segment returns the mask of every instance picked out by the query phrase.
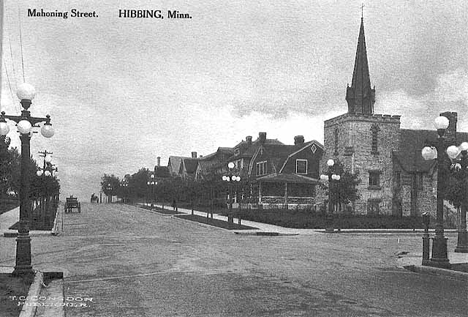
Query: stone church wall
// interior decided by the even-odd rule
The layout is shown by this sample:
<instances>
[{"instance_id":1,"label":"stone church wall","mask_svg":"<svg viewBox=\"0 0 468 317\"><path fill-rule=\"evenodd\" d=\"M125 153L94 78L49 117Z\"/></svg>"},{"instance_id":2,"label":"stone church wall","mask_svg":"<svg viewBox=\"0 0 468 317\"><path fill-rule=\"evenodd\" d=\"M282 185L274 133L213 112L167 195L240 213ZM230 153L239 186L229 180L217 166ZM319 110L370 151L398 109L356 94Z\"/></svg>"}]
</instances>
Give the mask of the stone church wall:
<instances>
[{"instance_id":1,"label":"stone church wall","mask_svg":"<svg viewBox=\"0 0 468 317\"><path fill-rule=\"evenodd\" d=\"M379 214L392 214L392 179L393 175L392 160L392 151L398 149L400 140L400 116L380 115L361 115L345 114L338 117L325 121L324 136L324 142L325 152L321 166L323 171L327 171L326 161L331 158L343 162L346 169L352 172L359 172L361 182L358 188L361 197L355 204L354 214L368 214L370 201L377 202L379 207ZM374 187L369 185L369 171L379 172L380 178L380 186ZM372 126L378 127L377 138L377 153L372 153Z\"/></svg>"}]
</instances>

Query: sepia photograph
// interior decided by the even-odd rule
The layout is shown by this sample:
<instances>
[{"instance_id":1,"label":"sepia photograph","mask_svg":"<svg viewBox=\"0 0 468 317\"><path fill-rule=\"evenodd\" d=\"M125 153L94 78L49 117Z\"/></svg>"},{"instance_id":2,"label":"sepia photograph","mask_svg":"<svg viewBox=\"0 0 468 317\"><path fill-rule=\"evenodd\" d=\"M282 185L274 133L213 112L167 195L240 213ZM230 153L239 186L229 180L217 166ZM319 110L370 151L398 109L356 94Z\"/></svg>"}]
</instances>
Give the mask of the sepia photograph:
<instances>
[{"instance_id":1,"label":"sepia photograph","mask_svg":"<svg viewBox=\"0 0 468 317\"><path fill-rule=\"evenodd\" d=\"M340 0L252 1L241 0L173 1L0 0L0 317L249 316L466 316L468 312L468 237L466 212L468 208L468 2L462 0L440 1L403 0L389 1Z\"/></svg>"}]
</instances>

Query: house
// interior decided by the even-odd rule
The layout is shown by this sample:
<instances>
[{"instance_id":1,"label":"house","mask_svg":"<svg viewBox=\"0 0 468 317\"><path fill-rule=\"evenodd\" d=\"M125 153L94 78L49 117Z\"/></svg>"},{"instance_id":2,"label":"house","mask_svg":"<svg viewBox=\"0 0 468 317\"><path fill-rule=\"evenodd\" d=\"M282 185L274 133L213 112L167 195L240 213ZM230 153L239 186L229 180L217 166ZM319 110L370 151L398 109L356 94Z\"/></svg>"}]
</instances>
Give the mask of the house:
<instances>
[{"instance_id":1,"label":"house","mask_svg":"<svg viewBox=\"0 0 468 317\"><path fill-rule=\"evenodd\" d=\"M234 152L232 156L227 159L226 166L226 172L227 170L227 165L229 162L233 162L237 173L240 175L247 175L248 173L250 162L253 156L259 147L266 144L271 145L285 145L276 139L267 139L267 135L266 132L259 132L258 138L254 141L252 141L252 136L247 136L246 139L237 144L233 149Z\"/></svg>"},{"instance_id":2,"label":"house","mask_svg":"<svg viewBox=\"0 0 468 317\"><path fill-rule=\"evenodd\" d=\"M159 157L157 157L157 164L154 168L154 175L156 180L165 179L169 178L170 176L169 166L161 166L160 163L161 158Z\"/></svg>"},{"instance_id":3,"label":"house","mask_svg":"<svg viewBox=\"0 0 468 317\"><path fill-rule=\"evenodd\" d=\"M228 158L232 156L234 152L232 148L226 147L219 147L216 152L210 154L199 158L197 168L195 172L195 180L201 180L206 179L215 175L222 175L226 170Z\"/></svg>"},{"instance_id":4,"label":"house","mask_svg":"<svg viewBox=\"0 0 468 317\"><path fill-rule=\"evenodd\" d=\"M192 152L190 157L170 156L168 162L168 170L171 177L179 177L183 179L194 179L198 163L197 152Z\"/></svg>"},{"instance_id":5,"label":"house","mask_svg":"<svg viewBox=\"0 0 468 317\"><path fill-rule=\"evenodd\" d=\"M315 141L304 142L304 136L295 136L294 145L288 145L273 143L267 143L260 139L258 147L253 155L249 164L248 175L249 180L252 185L251 192L255 198L254 203L266 208L272 208L309 207L315 205L316 186L319 182L320 163L323 153L323 147L319 142Z\"/></svg>"}]
</instances>

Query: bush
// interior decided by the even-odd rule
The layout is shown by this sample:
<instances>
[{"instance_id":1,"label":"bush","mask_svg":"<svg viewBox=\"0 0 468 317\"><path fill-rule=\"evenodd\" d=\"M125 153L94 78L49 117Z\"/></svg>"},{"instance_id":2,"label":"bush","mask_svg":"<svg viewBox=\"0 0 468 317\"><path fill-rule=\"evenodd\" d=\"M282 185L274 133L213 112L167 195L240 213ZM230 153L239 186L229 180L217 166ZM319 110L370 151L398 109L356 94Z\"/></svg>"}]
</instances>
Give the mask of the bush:
<instances>
[{"instance_id":1,"label":"bush","mask_svg":"<svg viewBox=\"0 0 468 317\"><path fill-rule=\"evenodd\" d=\"M264 210L243 211L243 219L267 223L292 228L298 228L321 229L325 228L327 223L327 215L321 212L317 212L309 210L304 210L270 209ZM423 228L421 217L402 217L382 215L363 215L335 214L333 217L334 226L346 229L408 229Z\"/></svg>"}]
</instances>

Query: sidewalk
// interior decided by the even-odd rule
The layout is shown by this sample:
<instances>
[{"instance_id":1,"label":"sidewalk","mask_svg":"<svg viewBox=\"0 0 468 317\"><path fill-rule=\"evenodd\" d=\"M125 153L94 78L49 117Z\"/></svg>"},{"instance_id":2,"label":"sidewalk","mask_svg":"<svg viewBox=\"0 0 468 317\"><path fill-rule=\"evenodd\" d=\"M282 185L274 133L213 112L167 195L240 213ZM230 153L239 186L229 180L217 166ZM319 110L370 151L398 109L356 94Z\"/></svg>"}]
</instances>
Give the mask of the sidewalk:
<instances>
[{"instance_id":1,"label":"sidewalk","mask_svg":"<svg viewBox=\"0 0 468 317\"><path fill-rule=\"evenodd\" d=\"M0 235L3 237L8 237L12 238L16 237L18 230L10 230L9 228L19 221L19 207L0 215ZM40 230L29 230L29 234L31 237L43 235L50 235L52 231ZM57 219L58 222L62 219ZM61 212L61 210L60 209L59 215Z\"/></svg>"},{"instance_id":2,"label":"sidewalk","mask_svg":"<svg viewBox=\"0 0 468 317\"><path fill-rule=\"evenodd\" d=\"M63 304L63 279L57 279L51 282L48 287L44 287L43 280L43 272L36 271L34 281L30 288L28 295L29 298L38 298L44 296L58 299L57 305L45 306L40 306L45 302L37 300L30 300L25 302L20 315L22 317L60 317L65 315ZM19 220L19 207L0 215L0 239L11 239L13 244L15 244L17 230L10 230L9 228ZM58 224L61 224L61 217L62 211L59 207L56 217L56 225L52 230L44 231L40 231L36 230L30 231L30 237L50 235L58 232L53 232L59 229ZM0 273L12 273L15 267L5 266L0 266Z\"/></svg>"},{"instance_id":3,"label":"sidewalk","mask_svg":"<svg viewBox=\"0 0 468 317\"><path fill-rule=\"evenodd\" d=\"M242 219L241 222L242 225L249 226L257 229L246 230L242 230L236 231L234 228L233 232L237 234L248 235L299 235L297 234L306 235L315 234L319 233L325 230L317 229L305 229L287 228L274 225L251 221ZM221 220L227 222L227 216L223 216L218 214L213 214L213 219ZM178 208L178 213L188 214L192 214L192 210L183 208ZM196 215L206 217L207 213L199 211L194 210L193 214ZM234 218L234 225L238 225L238 218ZM172 210L172 207L166 205L165 208L167 210ZM154 204L155 207L162 208L162 205ZM150 204L143 204L147 206L150 206Z\"/></svg>"},{"instance_id":4,"label":"sidewalk","mask_svg":"<svg viewBox=\"0 0 468 317\"><path fill-rule=\"evenodd\" d=\"M447 269L438 268L429 266L422 266L422 253L409 253L409 254L401 256L398 260L399 267L401 267L414 272L421 273L440 275L446 276L458 279L465 278L463 279L468 279L468 273ZM450 264L453 265L464 263L468 263L468 253L462 253L448 252L448 256Z\"/></svg>"},{"instance_id":5,"label":"sidewalk","mask_svg":"<svg viewBox=\"0 0 468 317\"><path fill-rule=\"evenodd\" d=\"M242 225L250 226L256 228L255 230L243 230L239 231L231 230L237 234L245 234L270 233L276 233L282 235L307 235L321 233L326 233L325 229L310 229L288 228L269 224L246 220L241 220ZM336 227L333 233L353 233L351 234L368 233L391 234L398 233L423 233L425 229L350 229L341 229L339 232ZM188 214L192 213L191 209L182 208L178 207L178 213ZM213 218L218 220L227 221L227 216L224 216L214 213ZM193 211L194 215L206 217L207 213L195 210ZM172 207L166 204L163 209L173 211ZM445 232L456 232L456 229L445 229ZM158 208L162 208L162 204L152 204ZM234 224L238 224L238 218L234 218ZM151 204L147 203L143 203L140 205L150 206ZM430 230L430 234L434 232L434 230Z\"/></svg>"}]
</instances>

